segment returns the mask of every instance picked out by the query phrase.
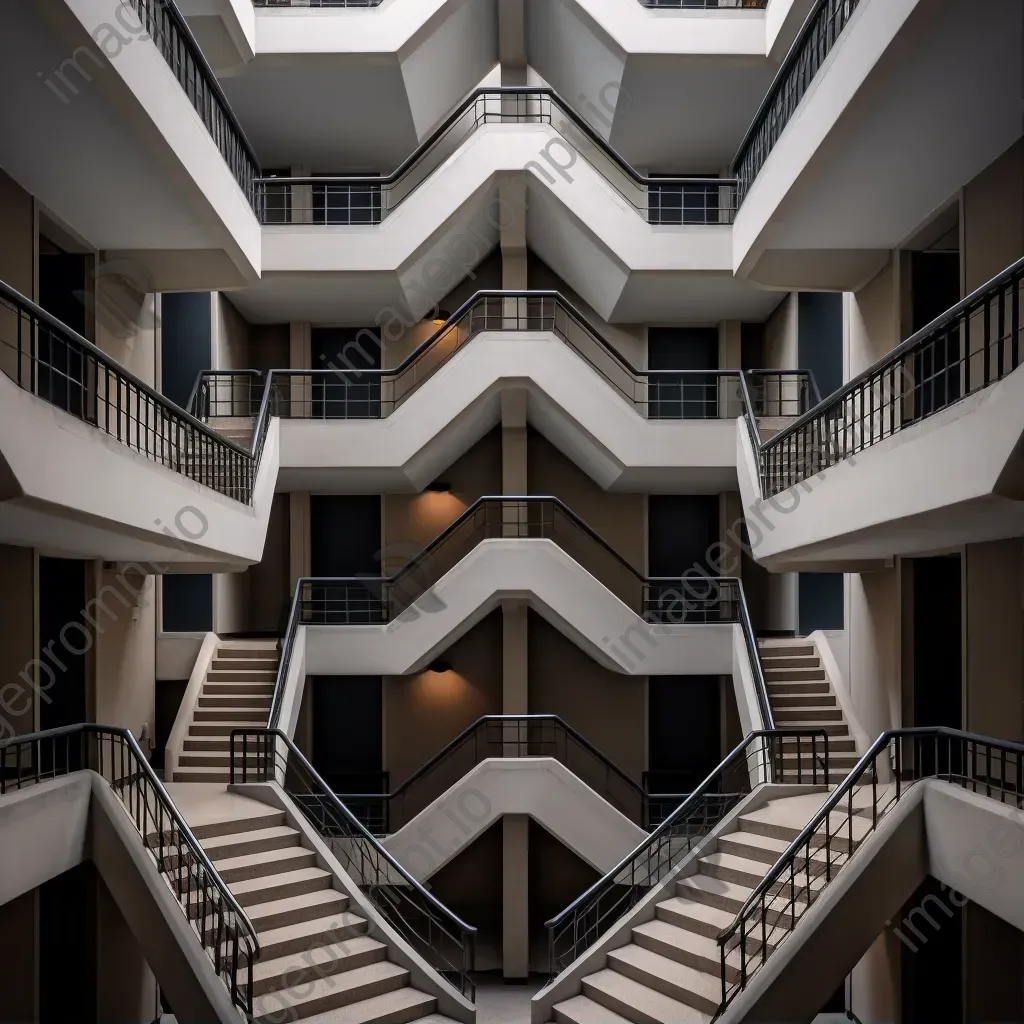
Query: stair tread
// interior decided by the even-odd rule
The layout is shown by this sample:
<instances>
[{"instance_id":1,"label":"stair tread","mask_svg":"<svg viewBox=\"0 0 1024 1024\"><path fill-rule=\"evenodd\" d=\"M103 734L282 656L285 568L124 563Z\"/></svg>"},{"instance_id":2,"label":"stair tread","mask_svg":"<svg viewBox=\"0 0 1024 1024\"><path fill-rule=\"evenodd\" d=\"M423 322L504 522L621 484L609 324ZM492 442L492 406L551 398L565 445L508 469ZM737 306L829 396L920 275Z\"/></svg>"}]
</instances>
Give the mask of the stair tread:
<instances>
[{"instance_id":1,"label":"stair tread","mask_svg":"<svg viewBox=\"0 0 1024 1024\"><path fill-rule=\"evenodd\" d=\"M677 895L658 903L657 907L666 909L677 915L693 919L714 926L721 931L730 925L734 919L735 915L729 912L699 901L690 899L684 896Z\"/></svg>"},{"instance_id":2,"label":"stair tread","mask_svg":"<svg viewBox=\"0 0 1024 1024\"><path fill-rule=\"evenodd\" d=\"M723 852L717 852L701 858L702 862L722 868L745 873L758 881L753 884L758 884L770 871L772 865L735 854ZM823 876L813 875L810 880L811 889L816 890L824 887L825 881ZM807 878L803 870L799 870L796 877L797 889L806 888ZM781 878L778 884L789 886L789 876L788 872ZM812 860L812 864L818 863Z\"/></svg>"},{"instance_id":3,"label":"stair tread","mask_svg":"<svg viewBox=\"0 0 1024 1024\"><path fill-rule=\"evenodd\" d=\"M632 930L633 935L648 938L701 958L718 967L721 962L721 948L715 938L660 918L653 919L636 926ZM721 911L717 911L723 929L733 921L734 915ZM739 965L739 949L734 947L727 956L727 963ZM677 897L680 903L689 903ZM707 906L702 904L694 904L702 908ZM705 908L715 912L717 908Z\"/></svg>"},{"instance_id":4,"label":"stair tread","mask_svg":"<svg viewBox=\"0 0 1024 1024\"><path fill-rule=\"evenodd\" d=\"M260 1016L272 1010L279 1012L284 1008L301 1011L303 1005L320 999L329 994L340 995L364 985L410 977L407 969L387 961L347 970L343 970L307 981L295 986L281 988L253 999L253 1016Z\"/></svg>"},{"instance_id":5,"label":"stair tread","mask_svg":"<svg viewBox=\"0 0 1024 1024\"><path fill-rule=\"evenodd\" d=\"M290 872L289 863L294 860L306 860L315 855L312 851L300 845L246 854L240 854L222 859L218 859L213 862L216 870L221 873L235 869L268 864L281 863L283 867L281 873Z\"/></svg>"},{"instance_id":6,"label":"stair tread","mask_svg":"<svg viewBox=\"0 0 1024 1024\"><path fill-rule=\"evenodd\" d=\"M613 1012L585 995L578 995L554 1005L554 1011L563 1013L575 1024L632 1024L629 1020Z\"/></svg>"},{"instance_id":7,"label":"stair tread","mask_svg":"<svg viewBox=\"0 0 1024 1024\"><path fill-rule=\"evenodd\" d=\"M377 953L388 948L385 944L367 935L361 934L344 939L342 944L337 942L311 947L300 952L270 959L257 961L253 969L254 981L277 977L307 969L314 969L319 965L331 960L368 953ZM344 967L339 967L338 971L344 971Z\"/></svg>"},{"instance_id":8,"label":"stair tread","mask_svg":"<svg viewBox=\"0 0 1024 1024\"><path fill-rule=\"evenodd\" d=\"M422 1017L413 1018L414 1024L453 1024L448 1018L431 1012L436 1005L436 998L411 987L402 988L324 1012L301 1018L303 1024L371 1024L391 1013L398 1013L422 1007L424 1012ZM274 1020L282 1020L280 999L276 1001L276 1013L273 999L270 1004L270 1011Z\"/></svg>"},{"instance_id":9,"label":"stair tread","mask_svg":"<svg viewBox=\"0 0 1024 1024\"><path fill-rule=\"evenodd\" d=\"M277 826L236 833L225 836L212 837L200 843L208 855L213 850L233 851L258 842L286 837L294 837L297 844L302 833L288 825L277 825Z\"/></svg>"},{"instance_id":10,"label":"stair tread","mask_svg":"<svg viewBox=\"0 0 1024 1024\"><path fill-rule=\"evenodd\" d=\"M280 898L253 905L246 908L246 912L255 925L258 919L273 915L281 910L322 905L328 907L340 902L347 902L346 894L330 888L293 896Z\"/></svg>"},{"instance_id":11,"label":"stair tread","mask_svg":"<svg viewBox=\"0 0 1024 1024\"><path fill-rule=\"evenodd\" d=\"M256 921L261 918L266 918L267 913L260 913L254 917L253 912L290 901L282 900L249 908L247 912L254 924L262 948L272 948L286 942L312 939L325 932L332 932L338 929L357 928L366 924L366 919L348 910L339 910L331 914L277 927L261 929ZM343 895L334 890L322 890L308 896L319 895L324 892L339 896ZM300 905L307 906L321 905L310 901ZM293 897L297 901L306 897ZM337 900L338 905L345 901ZM328 910L329 904L323 904Z\"/></svg>"},{"instance_id":12,"label":"stair tread","mask_svg":"<svg viewBox=\"0 0 1024 1024\"><path fill-rule=\"evenodd\" d=\"M637 945L632 944L609 952L608 959L633 966L663 979L671 984L681 987L697 996L705 998L717 1004L721 997L721 975L707 973L694 968Z\"/></svg>"},{"instance_id":13,"label":"stair tread","mask_svg":"<svg viewBox=\"0 0 1024 1024\"><path fill-rule=\"evenodd\" d=\"M744 902L753 890L754 886L729 881L699 873L680 880L677 884L677 892L684 894L689 889L694 889L719 896L723 896Z\"/></svg>"},{"instance_id":14,"label":"stair tread","mask_svg":"<svg viewBox=\"0 0 1024 1024\"><path fill-rule=\"evenodd\" d=\"M790 843L782 839L753 832L737 831L720 837L719 842L736 842L774 855L773 864L787 849ZM824 856L823 852L812 854L815 858Z\"/></svg>"},{"instance_id":15,"label":"stair tread","mask_svg":"<svg viewBox=\"0 0 1024 1024\"><path fill-rule=\"evenodd\" d=\"M711 1016L686 1004L647 987L611 969L606 969L583 979L584 992L589 987L640 1011L644 1016L661 1024L681 1024L695 1022L702 1024L711 1020Z\"/></svg>"},{"instance_id":16,"label":"stair tread","mask_svg":"<svg viewBox=\"0 0 1024 1024\"><path fill-rule=\"evenodd\" d=\"M331 872L315 866L311 866L292 870L284 871L274 875L242 880L231 884L230 889L236 897L253 892L258 892L266 888L272 883L276 885L282 885L314 879L332 878Z\"/></svg>"}]
</instances>

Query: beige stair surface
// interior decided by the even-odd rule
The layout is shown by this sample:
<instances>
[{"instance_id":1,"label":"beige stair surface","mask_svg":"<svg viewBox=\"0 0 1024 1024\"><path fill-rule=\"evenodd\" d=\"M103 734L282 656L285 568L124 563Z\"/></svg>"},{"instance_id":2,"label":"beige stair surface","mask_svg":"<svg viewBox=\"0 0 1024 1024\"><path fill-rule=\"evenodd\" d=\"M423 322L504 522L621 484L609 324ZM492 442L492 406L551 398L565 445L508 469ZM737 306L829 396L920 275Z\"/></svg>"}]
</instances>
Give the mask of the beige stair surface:
<instances>
[{"instance_id":1,"label":"beige stair surface","mask_svg":"<svg viewBox=\"0 0 1024 1024\"><path fill-rule=\"evenodd\" d=\"M828 793L822 791L775 799L734 819L734 830L718 836L714 850L696 858L696 872L674 880L656 905L654 918L631 927L627 944L608 952L604 968L582 978L582 993L553 1005L553 1021L571 1024L676 1024L713 1019L721 1000L721 951L716 937L729 927L751 893L824 802ZM780 895L766 910L768 956L787 933L791 916L785 910L793 895L803 909L807 904L808 887L813 898L824 888L824 854L812 849L809 888L804 858L793 882L787 874L775 889ZM726 962L727 980L735 985L740 975L740 949L732 948ZM748 956L760 955L762 948L759 923L745 941ZM855 846L871 827L868 818L856 817L853 824ZM832 865L848 851L849 844L837 839L832 849Z\"/></svg>"},{"instance_id":2,"label":"beige stair surface","mask_svg":"<svg viewBox=\"0 0 1024 1024\"><path fill-rule=\"evenodd\" d=\"M232 730L240 728L262 728L267 726L279 662L278 643L271 640L233 640L219 642L191 714L187 736L183 742L173 774L174 782L225 783L230 780L230 737ZM246 758L251 767L258 763L255 754Z\"/></svg>"},{"instance_id":3,"label":"beige stair surface","mask_svg":"<svg viewBox=\"0 0 1024 1024\"><path fill-rule=\"evenodd\" d=\"M175 781L167 789L229 889L250 918L262 949L252 973L253 1021L268 1024L284 1021L338 1024L455 1024L437 1011L437 997L413 988L409 970L391 961L386 943L368 935L369 921L350 910L349 896L333 887L333 874L318 866L315 852L303 846L301 833L287 824L284 811L226 790L224 786L196 785ZM191 918L199 896L193 890L181 899Z\"/></svg>"},{"instance_id":4,"label":"beige stair surface","mask_svg":"<svg viewBox=\"0 0 1024 1024\"><path fill-rule=\"evenodd\" d=\"M855 741L838 700L832 689L814 643L810 641L797 639L762 639L758 642L772 713L777 729L824 729L829 735L829 783L838 783L847 776L858 760ZM782 765L788 772L812 766L810 744L802 743L798 762L795 748L789 753L783 748ZM794 781L787 773L787 781Z\"/></svg>"}]
</instances>

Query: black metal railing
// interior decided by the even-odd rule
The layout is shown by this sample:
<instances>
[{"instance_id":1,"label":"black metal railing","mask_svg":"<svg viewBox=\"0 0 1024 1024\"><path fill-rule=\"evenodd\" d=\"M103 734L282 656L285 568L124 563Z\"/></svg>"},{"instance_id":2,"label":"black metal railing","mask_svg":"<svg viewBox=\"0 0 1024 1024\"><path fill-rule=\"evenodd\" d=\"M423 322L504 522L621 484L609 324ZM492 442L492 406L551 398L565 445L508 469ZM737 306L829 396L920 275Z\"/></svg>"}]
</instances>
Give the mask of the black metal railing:
<instances>
[{"instance_id":1,"label":"black metal railing","mask_svg":"<svg viewBox=\"0 0 1024 1024\"><path fill-rule=\"evenodd\" d=\"M321 370L273 370L261 375L258 370L202 371L195 385L189 407L199 419L255 416L263 400L262 391L269 391L269 413L287 418L340 419L371 419L388 417L445 363L480 333L533 331L553 333L640 413L652 419L736 419L749 408L762 417L798 417L817 403L817 389L809 370L649 370L635 367L618 352L572 303L555 291L480 290L468 299L393 369L379 369L384 355L381 337L369 329L358 332ZM746 377L749 399L744 398L742 377Z\"/></svg>"},{"instance_id":2,"label":"black metal railing","mask_svg":"<svg viewBox=\"0 0 1024 1024\"><path fill-rule=\"evenodd\" d=\"M1024 745L944 728L914 728L887 731L878 738L750 894L731 924L719 935L722 987L721 1012L728 1006L844 866L913 782L931 777L1024 808Z\"/></svg>"},{"instance_id":3,"label":"black metal railing","mask_svg":"<svg viewBox=\"0 0 1024 1024\"><path fill-rule=\"evenodd\" d=\"M215 74L208 63L183 16L173 0L127 0L139 19L145 32L153 41L204 124L250 205L257 211L257 193L256 182L260 176L260 166L255 154L235 116Z\"/></svg>"},{"instance_id":4,"label":"black metal railing","mask_svg":"<svg viewBox=\"0 0 1024 1024\"><path fill-rule=\"evenodd\" d=\"M826 786L829 775L828 736L826 730L761 730L751 733L634 851L560 913L546 923L549 940L549 972L552 979L574 961L651 890L714 829L737 804L759 784L767 782Z\"/></svg>"},{"instance_id":5,"label":"black metal railing","mask_svg":"<svg viewBox=\"0 0 1024 1024\"><path fill-rule=\"evenodd\" d=\"M806 480L1005 378L1021 365L1022 341L1021 306L1024 287L1024 259L1012 265L906 341L759 447L762 497L768 498Z\"/></svg>"},{"instance_id":6,"label":"black metal railing","mask_svg":"<svg viewBox=\"0 0 1024 1024\"><path fill-rule=\"evenodd\" d=\"M740 146L733 165L733 172L738 182L738 205L742 204L753 183L810 86L859 4L860 0L815 0L798 36L790 49L757 112Z\"/></svg>"},{"instance_id":7,"label":"black metal railing","mask_svg":"<svg viewBox=\"0 0 1024 1024\"><path fill-rule=\"evenodd\" d=\"M259 458L218 433L190 413L177 407L94 345L11 287L0 281L0 369L22 389L94 427L148 459L242 503L250 504Z\"/></svg>"},{"instance_id":8,"label":"black metal railing","mask_svg":"<svg viewBox=\"0 0 1024 1024\"><path fill-rule=\"evenodd\" d=\"M380 6L383 0L252 0L253 6L259 8L282 8L286 7L303 8L371 8Z\"/></svg>"},{"instance_id":9,"label":"black metal railing","mask_svg":"<svg viewBox=\"0 0 1024 1024\"><path fill-rule=\"evenodd\" d=\"M736 181L710 177L650 177L640 174L552 89L518 86L481 88L472 93L392 174L297 177L265 177L258 179L259 214L264 224L378 225L415 191L479 128L488 124L549 124L555 127L568 149L548 166L539 158L528 168L552 184L559 179L572 181L572 168L582 155L647 222L656 225L731 225L736 207Z\"/></svg>"},{"instance_id":10,"label":"black metal railing","mask_svg":"<svg viewBox=\"0 0 1024 1024\"><path fill-rule=\"evenodd\" d=\"M644 825L647 794L643 788L579 733L556 715L484 715L464 730L392 792L380 794L364 793L338 793L349 809L363 808L366 817L361 817L368 829L378 835L389 835L399 829L486 759L507 757L524 758L555 758L624 815L639 824Z\"/></svg>"},{"instance_id":11,"label":"black metal railing","mask_svg":"<svg viewBox=\"0 0 1024 1024\"><path fill-rule=\"evenodd\" d=\"M231 752L230 783L277 782L327 841L347 874L355 881L384 919L437 971L470 1000L475 999L475 985L472 978L476 929L459 918L411 876L335 795L305 757L282 731L271 729L233 729L230 740Z\"/></svg>"},{"instance_id":12,"label":"black metal railing","mask_svg":"<svg viewBox=\"0 0 1024 1024\"><path fill-rule=\"evenodd\" d=\"M130 730L95 724L79 724L17 737L0 742L0 795L78 771L91 770L100 775L111 787L141 836L142 843L176 896L197 937L229 991L234 1004L252 1017L253 963L259 958L260 946L251 921L231 893L155 773Z\"/></svg>"}]
</instances>

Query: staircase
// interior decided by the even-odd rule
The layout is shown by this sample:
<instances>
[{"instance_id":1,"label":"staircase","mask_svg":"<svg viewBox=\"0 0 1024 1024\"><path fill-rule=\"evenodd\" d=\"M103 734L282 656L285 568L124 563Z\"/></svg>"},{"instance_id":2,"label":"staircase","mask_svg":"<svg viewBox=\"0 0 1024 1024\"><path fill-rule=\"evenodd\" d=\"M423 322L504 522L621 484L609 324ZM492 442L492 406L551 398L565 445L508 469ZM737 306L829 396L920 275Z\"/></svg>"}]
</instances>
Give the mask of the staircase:
<instances>
[{"instance_id":1,"label":"staircase","mask_svg":"<svg viewBox=\"0 0 1024 1024\"><path fill-rule=\"evenodd\" d=\"M228 783L230 776L230 734L233 729L267 726L279 661L278 641L274 640L260 641L224 641L219 644L201 689L173 776L174 782Z\"/></svg>"},{"instance_id":2,"label":"staircase","mask_svg":"<svg viewBox=\"0 0 1024 1024\"><path fill-rule=\"evenodd\" d=\"M696 872L676 881L656 905L654 919L633 926L628 944L607 953L605 968L582 979L582 993L554 1005L554 1021L564 1024L678 1024L710 1021L718 1011L722 997L721 958L716 936L729 926L751 892L818 809L826 796L823 792L778 799L738 817L733 831L718 837L715 850L696 859ZM776 925L775 944L788 928L787 918L769 910L767 923ZM869 818L854 817L854 848L871 828ZM739 979L739 955L734 949L727 960L728 977L731 983ZM747 941L748 954L760 953L760 941L754 936ZM812 875L811 890L815 894L825 881ZM797 887L797 901L806 904L806 888Z\"/></svg>"},{"instance_id":3,"label":"staircase","mask_svg":"<svg viewBox=\"0 0 1024 1024\"><path fill-rule=\"evenodd\" d=\"M436 1012L437 998L412 987L410 972L389 959L388 944L369 935L369 921L350 910L350 897L334 888L334 875L318 865L316 852L303 846L301 833L287 824L285 812L248 798L203 787L172 787L174 796L201 845L240 905L245 909L257 933L262 953L253 970L253 1023L275 1024L316 1018L317 1024L327 1024L320 1015L330 1013L329 1024L454 1024ZM190 919L196 919L199 908L193 891L186 904ZM177 873L172 865L167 875L172 881Z\"/></svg>"},{"instance_id":4,"label":"staircase","mask_svg":"<svg viewBox=\"0 0 1024 1024\"><path fill-rule=\"evenodd\" d=\"M813 643L800 640L762 640L759 647L773 717L777 728L823 729L829 734L829 782L841 782L858 761L855 743L842 710L832 689ZM795 755L783 753L783 761L795 763ZM805 761L810 768L809 755Z\"/></svg>"}]
</instances>

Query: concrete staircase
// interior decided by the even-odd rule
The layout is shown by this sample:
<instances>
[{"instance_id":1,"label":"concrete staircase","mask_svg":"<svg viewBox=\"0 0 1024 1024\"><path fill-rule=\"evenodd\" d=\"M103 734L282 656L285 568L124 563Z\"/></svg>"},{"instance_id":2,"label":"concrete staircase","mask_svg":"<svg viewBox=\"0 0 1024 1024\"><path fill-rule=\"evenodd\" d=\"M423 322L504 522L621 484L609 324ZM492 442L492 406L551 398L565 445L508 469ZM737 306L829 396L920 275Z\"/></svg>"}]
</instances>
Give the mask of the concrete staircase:
<instances>
[{"instance_id":1,"label":"concrete staircase","mask_svg":"<svg viewBox=\"0 0 1024 1024\"><path fill-rule=\"evenodd\" d=\"M580 994L554 1005L552 1018L560 1024L678 1024L711 1021L722 999L721 962L716 936L729 926L749 895L826 798L824 792L778 799L737 818L735 830L719 837L713 851L696 860L696 872L675 881L657 904L654 918L631 928L628 943L607 953L604 968L582 978ZM768 942L768 956L788 930L787 917L770 908L765 920L776 927ZM739 981L739 952L734 949L727 959L726 971L731 985ZM870 827L868 819L854 818L854 848ZM810 891L815 895L825 883L813 873L817 855L812 855ZM761 953L760 939L751 937L747 944L748 956ZM806 904L808 890L802 876L797 887L797 900ZM847 844L842 839L833 839L833 851Z\"/></svg>"},{"instance_id":2,"label":"concrete staircase","mask_svg":"<svg viewBox=\"0 0 1024 1024\"><path fill-rule=\"evenodd\" d=\"M279 661L278 642L274 640L256 641L224 641L219 644L198 697L173 777L174 782L228 783L230 776L230 732L237 728L262 728L267 726Z\"/></svg>"},{"instance_id":3,"label":"concrete staircase","mask_svg":"<svg viewBox=\"0 0 1024 1024\"><path fill-rule=\"evenodd\" d=\"M772 711L776 728L823 729L829 734L829 783L837 783L843 780L858 761L855 743L842 710L832 689L813 643L807 640L759 640L759 647ZM797 765L797 754L784 752L782 758L785 766ZM808 769L812 767L809 749L800 756L800 763Z\"/></svg>"},{"instance_id":4,"label":"concrete staircase","mask_svg":"<svg viewBox=\"0 0 1024 1024\"><path fill-rule=\"evenodd\" d=\"M207 425L219 434L227 438L245 449L250 450L254 425L253 419L248 417L220 417L211 417Z\"/></svg>"},{"instance_id":5,"label":"concrete staircase","mask_svg":"<svg viewBox=\"0 0 1024 1024\"><path fill-rule=\"evenodd\" d=\"M253 972L253 1022L269 1024L310 1020L322 1024L454 1024L450 1019L437 1013L437 998L412 987L409 971L390 960L388 944L370 936L368 920L351 911L349 896L335 888L333 874L318 865L316 852L303 846L301 833L287 824L285 811L212 787L173 786L171 792L201 844L256 929L262 952ZM194 921L199 905L194 892L184 905Z\"/></svg>"}]
</instances>

